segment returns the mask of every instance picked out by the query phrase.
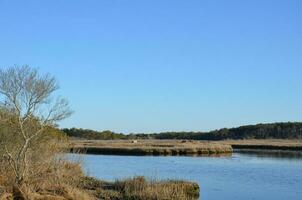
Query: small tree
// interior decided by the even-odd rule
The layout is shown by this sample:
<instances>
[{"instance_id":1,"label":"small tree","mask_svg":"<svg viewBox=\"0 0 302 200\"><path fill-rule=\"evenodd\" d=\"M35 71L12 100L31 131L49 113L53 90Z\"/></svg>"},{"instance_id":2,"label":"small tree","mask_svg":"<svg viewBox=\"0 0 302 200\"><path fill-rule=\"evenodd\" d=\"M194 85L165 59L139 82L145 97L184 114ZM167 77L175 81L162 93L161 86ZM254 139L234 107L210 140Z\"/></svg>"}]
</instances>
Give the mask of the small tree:
<instances>
[{"instance_id":1,"label":"small tree","mask_svg":"<svg viewBox=\"0 0 302 200\"><path fill-rule=\"evenodd\" d=\"M4 134L8 132L11 137L1 144L1 148L9 163L9 165L15 176L15 183L18 185L22 184L28 170L29 161L31 152L30 150L38 137L46 133L49 127L54 127L58 121L62 120L71 115L71 112L68 106L68 102L64 99L59 97L54 100L53 93L59 88L55 78L48 74L44 75L40 75L36 69L31 68L28 66L15 66L0 71L0 120L5 126Z\"/></svg>"}]
</instances>

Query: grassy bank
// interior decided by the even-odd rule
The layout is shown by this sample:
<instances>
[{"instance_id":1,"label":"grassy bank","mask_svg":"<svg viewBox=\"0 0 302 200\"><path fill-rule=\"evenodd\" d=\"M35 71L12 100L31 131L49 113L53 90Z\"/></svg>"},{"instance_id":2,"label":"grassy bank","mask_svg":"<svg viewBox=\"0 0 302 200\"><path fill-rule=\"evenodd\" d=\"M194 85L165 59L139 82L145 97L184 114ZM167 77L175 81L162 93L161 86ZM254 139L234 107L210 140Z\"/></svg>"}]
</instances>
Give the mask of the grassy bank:
<instances>
[{"instance_id":1,"label":"grassy bank","mask_svg":"<svg viewBox=\"0 0 302 200\"><path fill-rule=\"evenodd\" d=\"M66 163L63 170L61 167L60 174L64 177L57 180L54 176L44 177L36 183L38 184L30 183L24 183L22 186L18 187L13 186L7 183L8 180L5 174L0 174L0 200L165 200L169 199L182 200L197 200L199 197L199 188L198 184L184 181L174 181L170 180L166 181L161 181L147 180L143 177L135 177L130 179L120 180L113 182L102 181L94 178L85 176L82 172L80 165L76 164ZM53 174L57 172L49 172Z\"/></svg>"},{"instance_id":2,"label":"grassy bank","mask_svg":"<svg viewBox=\"0 0 302 200\"><path fill-rule=\"evenodd\" d=\"M288 151L302 151L302 140L295 140L277 139L273 139L259 140L254 139L250 140L231 140L219 141L218 143L230 145L235 149L239 149L245 150L249 149L250 150L269 150Z\"/></svg>"},{"instance_id":3,"label":"grassy bank","mask_svg":"<svg viewBox=\"0 0 302 200\"><path fill-rule=\"evenodd\" d=\"M75 151L82 151L89 154L119 155L183 155L215 155L228 154L232 153L232 147L227 144L221 144L209 142L192 141L180 140L139 140L135 141L131 140L73 140L70 147Z\"/></svg>"},{"instance_id":4,"label":"grassy bank","mask_svg":"<svg viewBox=\"0 0 302 200\"><path fill-rule=\"evenodd\" d=\"M190 156L199 155L213 155L211 156L230 154L235 150L278 151L302 151L302 140L271 139L259 140L254 139L248 140L234 140L212 141L202 141L180 140L153 140L148 140L72 140L71 145L71 149L91 154L116 155L176 155L186 155Z\"/></svg>"},{"instance_id":5,"label":"grassy bank","mask_svg":"<svg viewBox=\"0 0 302 200\"><path fill-rule=\"evenodd\" d=\"M88 191L94 196L98 199L119 200L165 200L169 199L182 200L195 200L199 198L199 188L198 184L189 182L181 181L148 181L143 177L137 177L120 181L110 182L105 182L89 177L85 177L82 181L82 188Z\"/></svg>"},{"instance_id":6,"label":"grassy bank","mask_svg":"<svg viewBox=\"0 0 302 200\"><path fill-rule=\"evenodd\" d=\"M215 143L194 141L176 140L140 140L136 141L128 140L73 140L71 147L74 150L83 151L89 154L117 155L176 155L215 155L228 154L232 153L232 147L227 144L219 144Z\"/></svg>"}]
</instances>

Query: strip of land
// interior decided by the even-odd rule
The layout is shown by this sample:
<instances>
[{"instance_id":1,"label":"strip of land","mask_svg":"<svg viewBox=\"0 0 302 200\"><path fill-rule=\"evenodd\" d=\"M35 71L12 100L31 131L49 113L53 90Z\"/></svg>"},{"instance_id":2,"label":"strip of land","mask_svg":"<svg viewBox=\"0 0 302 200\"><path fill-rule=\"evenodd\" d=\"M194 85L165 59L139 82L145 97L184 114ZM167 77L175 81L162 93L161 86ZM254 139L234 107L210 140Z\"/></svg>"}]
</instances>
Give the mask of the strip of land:
<instances>
[{"instance_id":1,"label":"strip of land","mask_svg":"<svg viewBox=\"0 0 302 200\"><path fill-rule=\"evenodd\" d=\"M247 140L229 140L219 141L218 143L231 145L234 149L240 149L269 150L289 151L302 151L302 140L300 139L295 140L283 139L251 139Z\"/></svg>"},{"instance_id":2,"label":"strip of land","mask_svg":"<svg viewBox=\"0 0 302 200\"><path fill-rule=\"evenodd\" d=\"M198 141L176 140L73 140L71 144L71 150L76 151L84 152L88 154L118 155L176 155L192 155L190 156L199 155L219 155L232 154L233 150L230 144L221 144L212 142L204 141Z\"/></svg>"},{"instance_id":3,"label":"strip of land","mask_svg":"<svg viewBox=\"0 0 302 200\"><path fill-rule=\"evenodd\" d=\"M302 151L302 140L269 139L263 140L257 140L254 139L250 140L233 140L211 141L178 140L72 140L70 148L71 148L73 152L83 152L89 154L118 155L173 155L180 155L197 156L208 155L212 156L229 155L235 150L276 151Z\"/></svg>"}]
</instances>

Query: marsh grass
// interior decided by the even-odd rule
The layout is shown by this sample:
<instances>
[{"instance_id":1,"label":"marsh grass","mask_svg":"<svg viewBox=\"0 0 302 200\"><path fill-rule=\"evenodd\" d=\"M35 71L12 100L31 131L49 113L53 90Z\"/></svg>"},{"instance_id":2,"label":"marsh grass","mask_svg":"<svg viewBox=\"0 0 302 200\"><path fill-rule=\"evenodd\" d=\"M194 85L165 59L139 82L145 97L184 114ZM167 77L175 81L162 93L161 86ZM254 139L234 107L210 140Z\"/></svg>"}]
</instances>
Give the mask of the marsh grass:
<instances>
[{"instance_id":1,"label":"marsh grass","mask_svg":"<svg viewBox=\"0 0 302 200\"><path fill-rule=\"evenodd\" d=\"M302 140L300 139L293 140L287 139L251 139L247 140L228 140L220 141L217 143L230 145L235 149L240 149L269 150L280 150L285 151L283 150L290 151L301 151L302 149Z\"/></svg>"},{"instance_id":2,"label":"marsh grass","mask_svg":"<svg viewBox=\"0 0 302 200\"><path fill-rule=\"evenodd\" d=\"M178 155L213 155L228 154L232 153L232 147L227 144L220 144L212 142L187 141L185 140L140 140L136 143L134 143L130 140L110 140L112 141L104 140L73 140L70 148L73 150L79 150L86 153L91 154L117 155L167 155L165 156L173 155L177 156Z\"/></svg>"},{"instance_id":3,"label":"marsh grass","mask_svg":"<svg viewBox=\"0 0 302 200\"><path fill-rule=\"evenodd\" d=\"M94 197L80 188L81 179L84 175L79 164L61 161L57 162L55 166L46 165L40 168L38 172L33 176L33 175L27 178L22 185L17 187L11 180L11 174L1 172L2 176L1 177L0 184L3 189L0 192L0 200L7 200L46 200L57 199L90 200L95 199Z\"/></svg>"},{"instance_id":4,"label":"marsh grass","mask_svg":"<svg viewBox=\"0 0 302 200\"><path fill-rule=\"evenodd\" d=\"M44 154L49 156L44 157L43 162L39 162L41 165L33 164L30 168L33 173L28 174L26 179L22 185L17 188L11 178L14 172L5 167L7 163L2 161L0 169L0 200L95 200L99 199L108 200L163 200L167 199L188 200L198 199L199 193L199 187L197 184L183 181L167 181L147 180L142 177L136 177L131 179L119 180L112 182L101 181L94 178L86 177L81 168L81 159L73 159L73 161L67 160L64 154L57 154L54 156L50 156L52 154Z\"/></svg>"},{"instance_id":5,"label":"marsh grass","mask_svg":"<svg viewBox=\"0 0 302 200\"><path fill-rule=\"evenodd\" d=\"M113 200L173 200L171 199L180 200L195 200L199 198L199 187L197 184L183 181L170 180L166 181L147 180L143 177L136 177L128 179L122 180L118 180L112 183L106 182L101 182L93 178L86 177L86 180L82 182L85 184L83 187L90 190L95 191L95 195L100 199ZM96 190L93 188L99 188Z\"/></svg>"}]
</instances>

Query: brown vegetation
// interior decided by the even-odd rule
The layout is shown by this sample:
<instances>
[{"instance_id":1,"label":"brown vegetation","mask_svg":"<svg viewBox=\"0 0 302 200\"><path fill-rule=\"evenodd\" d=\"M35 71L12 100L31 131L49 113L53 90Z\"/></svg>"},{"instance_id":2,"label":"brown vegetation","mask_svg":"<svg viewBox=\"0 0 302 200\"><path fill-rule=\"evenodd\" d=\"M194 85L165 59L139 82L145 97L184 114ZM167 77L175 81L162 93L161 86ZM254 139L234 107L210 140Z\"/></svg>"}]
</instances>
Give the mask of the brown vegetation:
<instances>
[{"instance_id":1,"label":"brown vegetation","mask_svg":"<svg viewBox=\"0 0 302 200\"><path fill-rule=\"evenodd\" d=\"M29 168L33 165L37 164L36 159L39 159L42 155L35 153L38 150L33 147L39 146L42 142L41 138L48 134L50 128L54 128L57 122L68 117L71 113L66 100L59 97L58 96L56 101L53 100L54 96L53 93L58 89L58 85L54 77L53 77L48 74L44 75L40 75L36 69L33 69L28 66L19 67L15 66L0 71L0 123L1 133L0 138L1 145L0 156L5 158L5 162L9 165L6 166L13 172L12 177L17 185L21 185L22 183L30 173Z\"/></svg>"},{"instance_id":2,"label":"brown vegetation","mask_svg":"<svg viewBox=\"0 0 302 200\"><path fill-rule=\"evenodd\" d=\"M90 154L127 155L198 155L209 155L213 156L218 155L229 155L235 150L257 150L280 151L302 151L302 140L273 139L257 140L258 139L242 140L233 140L211 141L177 140L157 140L148 139L144 140L136 140L138 142L133 142L134 140L72 140L70 148L76 150Z\"/></svg>"},{"instance_id":3,"label":"brown vegetation","mask_svg":"<svg viewBox=\"0 0 302 200\"><path fill-rule=\"evenodd\" d=\"M148 181L143 177L137 177L120 181L116 181L112 183L108 182L103 182L93 178L87 177L83 181L82 187L90 191L95 196L99 199L110 200L165 200L169 199L182 200L195 200L199 198L199 188L198 184L182 181L154 181L152 180Z\"/></svg>"},{"instance_id":4,"label":"brown vegetation","mask_svg":"<svg viewBox=\"0 0 302 200\"><path fill-rule=\"evenodd\" d=\"M22 183L16 184L14 177L14 172L10 166L6 159L1 159L0 175L0 199L24 199L28 200L57 199L92 199L94 198L85 198L90 195L82 191L82 190L79 186L82 176L84 176L79 165L68 162L64 157L59 156L59 147L55 144L62 144L61 141L52 138L51 140L39 147L39 151L31 152L31 156L28 160L27 170Z\"/></svg>"},{"instance_id":5,"label":"brown vegetation","mask_svg":"<svg viewBox=\"0 0 302 200\"><path fill-rule=\"evenodd\" d=\"M168 199L183 200L195 200L199 198L199 187L197 184L183 181L147 181L142 177L136 177L132 179L121 180L114 182L107 182L98 180L90 177L86 177L82 172L79 164L73 164L62 160L56 168L56 169L45 168L43 173L40 173L30 179L20 187L16 187L11 184L9 178L9 174L0 173L3 174L0 178L0 200L11 200L15 199L26 200L94 200L98 199L105 200L164 200Z\"/></svg>"},{"instance_id":6,"label":"brown vegetation","mask_svg":"<svg viewBox=\"0 0 302 200\"><path fill-rule=\"evenodd\" d=\"M80 150L85 152L89 154L102 154L125 155L215 155L228 154L232 153L232 147L227 144L220 144L212 142L200 141L176 140L138 140L136 143L131 140L73 140L71 145L71 149L76 150Z\"/></svg>"},{"instance_id":7,"label":"brown vegetation","mask_svg":"<svg viewBox=\"0 0 302 200\"><path fill-rule=\"evenodd\" d=\"M48 75L44 76L40 76L37 71L26 66L23 67L13 67L6 70L0 70L0 200L93 200L97 199L120 200L129 199L133 200L178 199L191 199L198 198L199 189L197 185L189 183L172 181L162 182L148 182L141 178L135 178L130 180L120 181L113 183L107 183L91 178L87 178L83 173L81 167L78 163L72 163L63 158L67 148L68 140L64 134L56 128L56 122L61 120L70 115L66 100L59 100L52 105L51 93L58 88L56 84L55 79Z\"/></svg>"},{"instance_id":8,"label":"brown vegetation","mask_svg":"<svg viewBox=\"0 0 302 200\"><path fill-rule=\"evenodd\" d=\"M302 140L300 139L293 140L283 139L267 139L263 140L259 139L252 139L248 140L227 140L216 142L218 143L231 145L234 149L246 149L265 150L275 150L298 151L302 151Z\"/></svg>"}]
</instances>

